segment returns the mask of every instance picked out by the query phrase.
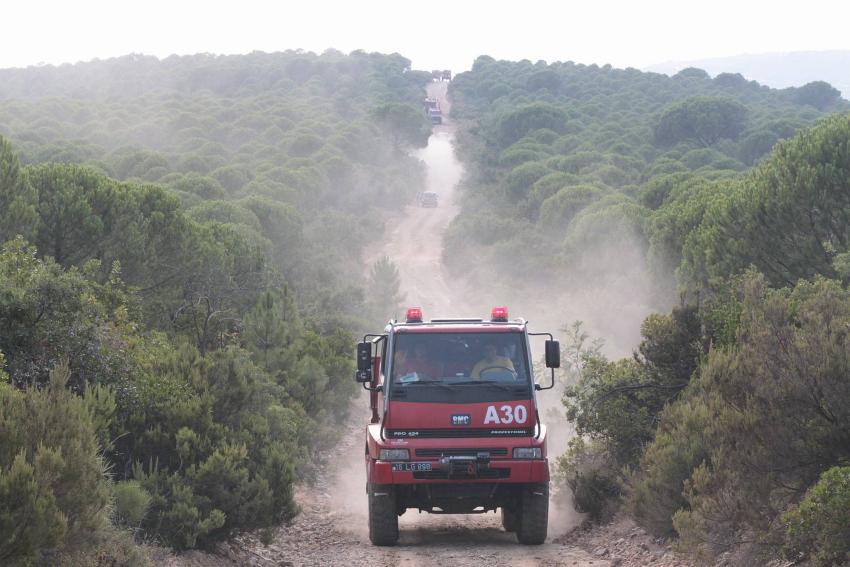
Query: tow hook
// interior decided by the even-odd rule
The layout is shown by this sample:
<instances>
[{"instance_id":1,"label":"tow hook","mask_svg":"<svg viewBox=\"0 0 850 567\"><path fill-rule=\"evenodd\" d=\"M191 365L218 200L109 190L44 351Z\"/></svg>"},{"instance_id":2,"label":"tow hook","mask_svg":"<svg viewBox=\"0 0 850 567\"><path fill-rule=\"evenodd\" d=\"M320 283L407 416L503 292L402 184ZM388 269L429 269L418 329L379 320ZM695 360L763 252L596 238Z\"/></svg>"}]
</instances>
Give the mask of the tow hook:
<instances>
[{"instance_id":1,"label":"tow hook","mask_svg":"<svg viewBox=\"0 0 850 567\"><path fill-rule=\"evenodd\" d=\"M466 476L477 476L480 471L489 469L490 463L490 452L479 452L474 456L469 455L457 456L444 456L440 458L440 464L442 469L446 470L449 477Z\"/></svg>"}]
</instances>

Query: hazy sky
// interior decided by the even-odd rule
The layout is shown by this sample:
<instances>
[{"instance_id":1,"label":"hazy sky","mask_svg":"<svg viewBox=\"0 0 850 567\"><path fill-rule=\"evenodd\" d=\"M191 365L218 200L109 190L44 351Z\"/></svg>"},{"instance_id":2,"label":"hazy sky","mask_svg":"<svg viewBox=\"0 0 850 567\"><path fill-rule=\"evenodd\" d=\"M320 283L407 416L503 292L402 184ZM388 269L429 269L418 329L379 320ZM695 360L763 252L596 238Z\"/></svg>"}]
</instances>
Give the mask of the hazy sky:
<instances>
[{"instance_id":1,"label":"hazy sky","mask_svg":"<svg viewBox=\"0 0 850 567\"><path fill-rule=\"evenodd\" d=\"M388 0L330 1L326 0L270 1L123 0L31 0L4 3L0 31L0 68L107 58L133 52L160 56L204 52L228 54L300 48L320 52L331 47L347 52L355 49L403 53L419 69L446 68L466 70L477 55L485 54L504 59L561 60L640 68L663 61L782 51L850 49L850 2L817 0L797 1L704 0L699 3L687 0L573 1Z\"/></svg>"}]
</instances>

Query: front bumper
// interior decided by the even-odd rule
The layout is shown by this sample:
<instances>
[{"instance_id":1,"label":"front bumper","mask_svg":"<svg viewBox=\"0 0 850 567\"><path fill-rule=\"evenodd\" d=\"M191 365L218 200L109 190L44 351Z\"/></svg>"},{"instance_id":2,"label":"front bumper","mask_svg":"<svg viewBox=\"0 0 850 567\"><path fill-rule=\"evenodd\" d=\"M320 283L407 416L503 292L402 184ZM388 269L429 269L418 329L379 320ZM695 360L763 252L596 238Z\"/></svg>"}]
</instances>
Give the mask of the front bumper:
<instances>
[{"instance_id":1,"label":"front bumper","mask_svg":"<svg viewBox=\"0 0 850 567\"><path fill-rule=\"evenodd\" d=\"M517 459L492 459L485 463L477 462L471 463L460 461L447 462L443 459L418 459L411 461L392 461L372 460L369 465L370 469L369 480L375 484L423 484L446 483L469 483L508 484L545 483L549 481L548 458L531 460Z\"/></svg>"}]
</instances>

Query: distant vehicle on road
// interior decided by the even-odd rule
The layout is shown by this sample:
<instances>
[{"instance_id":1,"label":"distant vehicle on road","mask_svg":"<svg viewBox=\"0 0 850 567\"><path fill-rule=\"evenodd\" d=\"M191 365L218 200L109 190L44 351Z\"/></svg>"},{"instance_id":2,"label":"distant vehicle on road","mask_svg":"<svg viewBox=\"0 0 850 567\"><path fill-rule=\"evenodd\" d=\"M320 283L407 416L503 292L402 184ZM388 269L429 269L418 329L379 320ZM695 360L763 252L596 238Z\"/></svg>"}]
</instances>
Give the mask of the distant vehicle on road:
<instances>
[{"instance_id":1,"label":"distant vehicle on road","mask_svg":"<svg viewBox=\"0 0 850 567\"><path fill-rule=\"evenodd\" d=\"M432 124L442 124L442 113L437 98L424 98L423 105L424 111L426 116Z\"/></svg>"},{"instance_id":2,"label":"distant vehicle on road","mask_svg":"<svg viewBox=\"0 0 850 567\"><path fill-rule=\"evenodd\" d=\"M420 207L427 208L434 208L438 206L438 197L437 193L431 192L421 192L417 194L417 201Z\"/></svg>"},{"instance_id":3,"label":"distant vehicle on road","mask_svg":"<svg viewBox=\"0 0 850 567\"><path fill-rule=\"evenodd\" d=\"M432 80L436 81L440 81L442 77L442 71L438 70L432 70L431 75Z\"/></svg>"},{"instance_id":4,"label":"distant vehicle on road","mask_svg":"<svg viewBox=\"0 0 850 567\"><path fill-rule=\"evenodd\" d=\"M443 81L450 82L452 79L452 74L450 70L443 70L441 74L441 80Z\"/></svg>"}]
</instances>

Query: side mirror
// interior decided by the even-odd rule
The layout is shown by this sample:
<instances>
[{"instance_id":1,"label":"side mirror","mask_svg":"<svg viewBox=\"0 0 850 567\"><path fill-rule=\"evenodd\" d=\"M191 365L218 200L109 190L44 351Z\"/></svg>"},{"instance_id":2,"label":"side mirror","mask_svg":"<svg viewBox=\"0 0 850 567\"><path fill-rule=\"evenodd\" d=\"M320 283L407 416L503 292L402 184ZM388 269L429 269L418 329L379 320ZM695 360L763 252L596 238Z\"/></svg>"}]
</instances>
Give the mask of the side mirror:
<instances>
[{"instance_id":1,"label":"side mirror","mask_svg":"<svg viewBox=\"0 0 850 567\"><path fill-rule=\"evenodd\" d=\"M357 370L355 376L356 383L367 383L372 381L372 344L368 342L362 342L357 344Z\"/></svg>"},{"instance_id":2,"label":"side mirror","mask_svg":"<svg viewBox=\"0 0 850 567\"><path fill-rule=\"evenodd\" d=\"M545 359L547 368L560 368L560 348L559 341L555 340L547 340L545 343Z\"/></svg>"}]
</instances>

